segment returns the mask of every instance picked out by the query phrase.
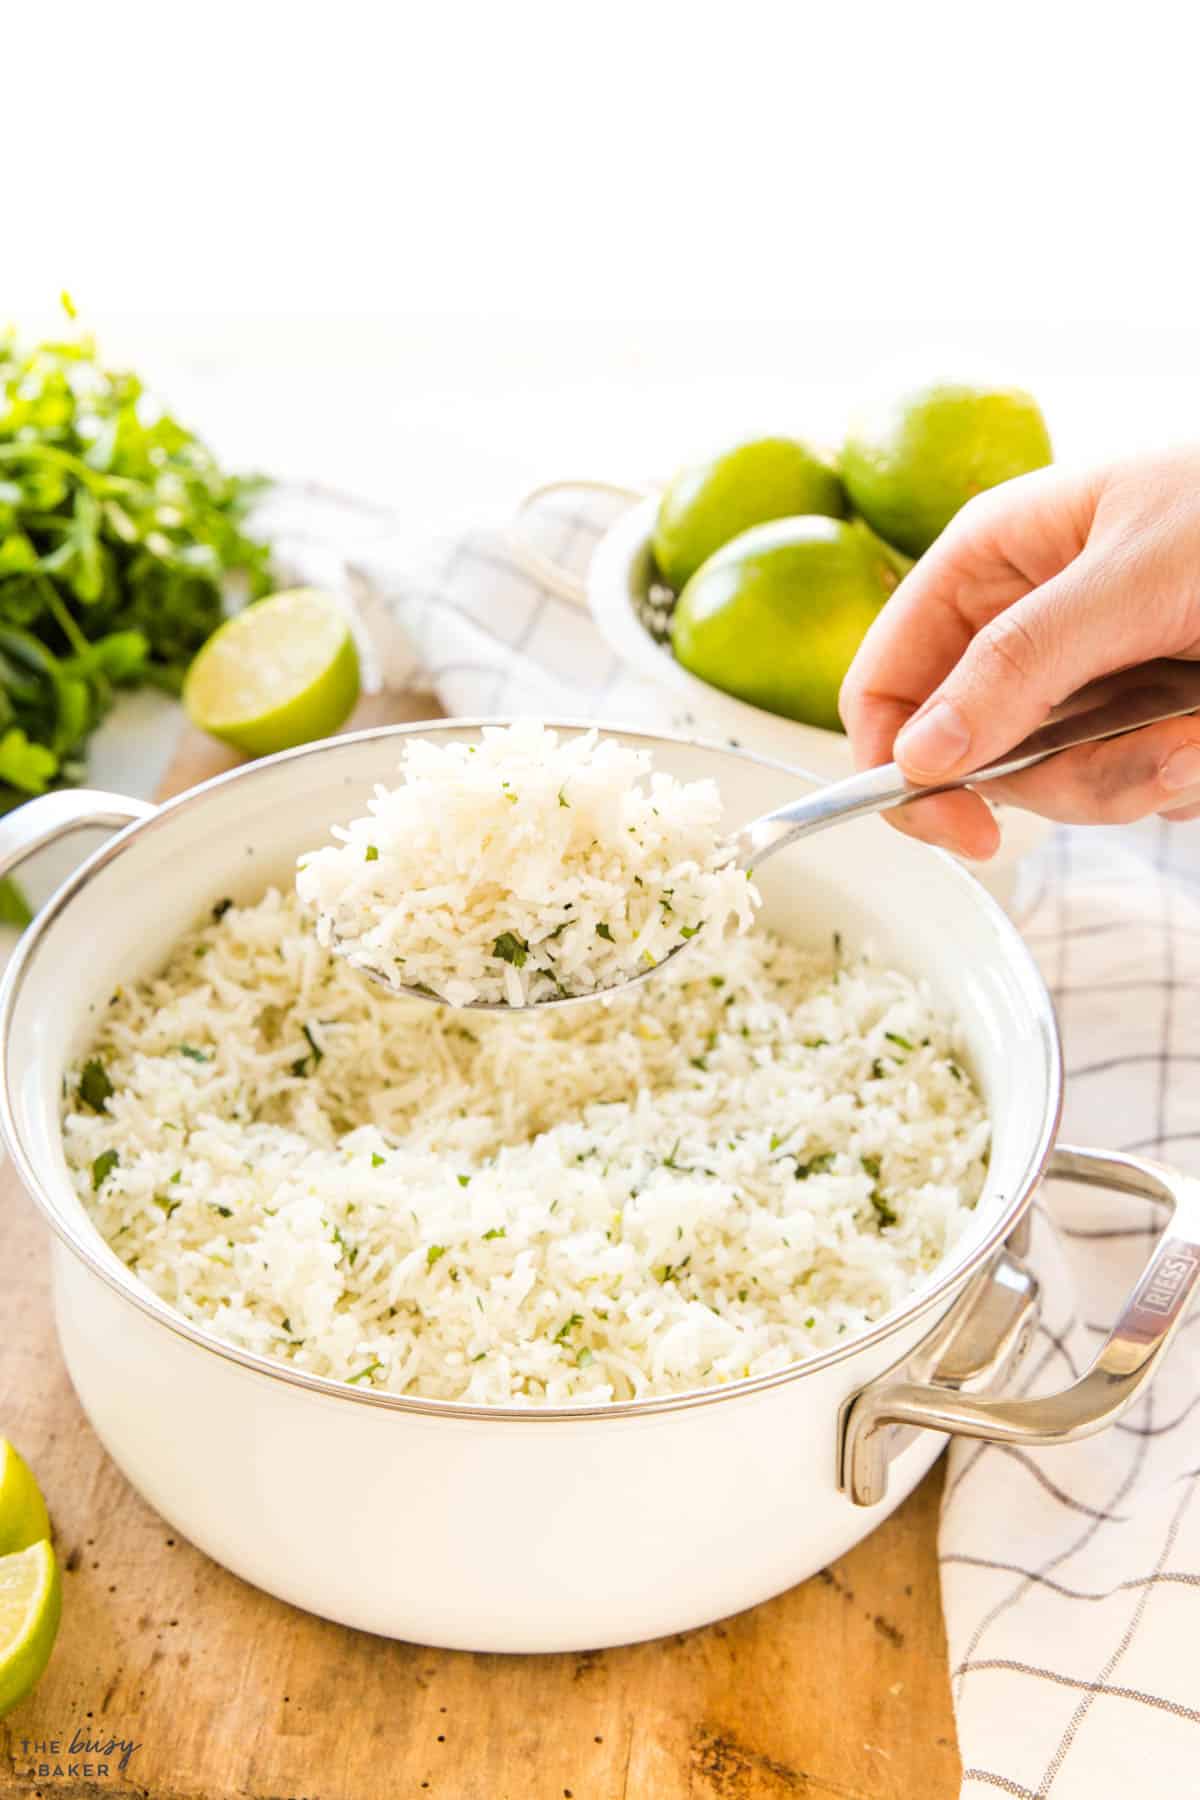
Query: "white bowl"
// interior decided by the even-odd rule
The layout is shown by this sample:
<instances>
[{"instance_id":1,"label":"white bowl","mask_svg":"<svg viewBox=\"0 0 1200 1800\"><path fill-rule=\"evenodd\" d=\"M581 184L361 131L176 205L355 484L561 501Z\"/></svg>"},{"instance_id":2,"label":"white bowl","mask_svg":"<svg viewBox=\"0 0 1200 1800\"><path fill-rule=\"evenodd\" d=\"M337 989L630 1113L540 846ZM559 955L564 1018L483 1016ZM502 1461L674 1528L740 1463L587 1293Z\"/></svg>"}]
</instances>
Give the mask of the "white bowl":
<instances>
[{"instance_id":1,"label":"white bowl","mask_svg":"<svg viewBox=\"0 0 1200 1800\"><path fill-rule=\"evenodd\" d=\"M667 690L678 702L670 717L670 728L719 737L736 747L770 756L824 780L836 780L854 771L850 745L844 734L793 721L743 701L690 674L647 630L638 611L655 577L651 545L659 498L652 494L622 515L598 544L587 576L587 599L596 624L614 652L641 674ZM985 865L972 865L973 872L1001 903L1012 909L1020 863L1049 834L1050 822L1017 808L999 809L1004 841L994 860Z\"/></svg>"}]
</instances>

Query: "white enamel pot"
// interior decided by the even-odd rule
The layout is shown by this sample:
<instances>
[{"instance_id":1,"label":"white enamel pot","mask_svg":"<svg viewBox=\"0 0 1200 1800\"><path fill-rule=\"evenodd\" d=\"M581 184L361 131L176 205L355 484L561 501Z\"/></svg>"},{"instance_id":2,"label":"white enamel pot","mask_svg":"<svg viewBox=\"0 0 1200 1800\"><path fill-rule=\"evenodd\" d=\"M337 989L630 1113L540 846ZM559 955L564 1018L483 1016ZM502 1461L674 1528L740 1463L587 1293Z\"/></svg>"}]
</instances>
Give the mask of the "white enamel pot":
<instances>
[{"instance_id":1,"label":"white enamel pot","mask_svg":"<svg viewBox=\"0 0 1200 1800\"><path fill-rule=\"evenodd\" d=\"M482 1409L352 1389L228 1347L189 1325L138 1283L91 1227L70 1184L58 1126L62 1070L88 1040L113 988L159 967L176 938L224 894L243 900L291 877L296 855L328 821L360 812L373 784L395 772L401 730L382 730L315 745L222 776L157 809L111 796L72 791L35 800L0 821L0 874L38 847L84 827L122 828L59 889L24 937L0 990L3 1136L29 1192L51 1226L56 1316L64 1356L83 1406L115 1462L175 1529L244 1578L312 1612L385 1635L473 1650L541 1651L609 1645L686 1629L753 1604L808 1576L869 1532L923 1477L951 1429L1027 1443L1060 1442L1101 1427L1132 1400L1160 1358L1195 1281L1197 1200L1193 1184L1143 1160L1053 1149L1062 1077L1053 1010L1031 958L1008 920L976 882L952 861L867 819L804 842L764 868L765 918L780 933L800 941L841 933L923 978L962 1021L971 1068L986 1093L995 1132L987 1185L966 1235L917 1296L862 1337L778 1373L717 1389L597 1409ZM1173 1214L1142 1281L1092 1371L1062 1395L1034 1401L1003 1397L1036 1318L1036 1286L1007 1243L1052 1157L1072 1176L1158 1195ZM731 826L796 796L795 772L715 746L628 733L676 777L718 779ZM440 738L471 736L474 724L407 727Z\"/></svg>"}]
</instances>

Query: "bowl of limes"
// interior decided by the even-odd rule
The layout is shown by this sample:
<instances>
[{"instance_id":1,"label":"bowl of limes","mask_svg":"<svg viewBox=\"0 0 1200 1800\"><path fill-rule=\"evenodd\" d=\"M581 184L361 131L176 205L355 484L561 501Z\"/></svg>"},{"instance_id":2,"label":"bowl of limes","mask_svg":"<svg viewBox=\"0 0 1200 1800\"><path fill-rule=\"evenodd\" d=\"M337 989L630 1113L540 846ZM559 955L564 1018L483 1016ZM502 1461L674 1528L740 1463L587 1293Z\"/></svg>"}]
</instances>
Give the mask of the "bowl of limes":
<instances>
[{"instance_id":1,"label":"bowl of limes","mask_svg":"<svg viewBox=\"0 0 1200 1800\"><path fill-rule=\"evenodd\" d=\"M771 754L831 780L850 771L853 759L836 708L841 684L866 631L910 568L972 495L1052 461L1049 435L1037 402L1020 390L938 381L890 395L855 421L835 456L788 435L744 440L680 469L664 487L622 514L598 545L587 577L587 598L598 626L616 653L675 697L673 722ZM989 883L1007 896L1016 862L1046 833L1046 822L1006 809L1004 846Z\"/></svg>"}]
</instances>

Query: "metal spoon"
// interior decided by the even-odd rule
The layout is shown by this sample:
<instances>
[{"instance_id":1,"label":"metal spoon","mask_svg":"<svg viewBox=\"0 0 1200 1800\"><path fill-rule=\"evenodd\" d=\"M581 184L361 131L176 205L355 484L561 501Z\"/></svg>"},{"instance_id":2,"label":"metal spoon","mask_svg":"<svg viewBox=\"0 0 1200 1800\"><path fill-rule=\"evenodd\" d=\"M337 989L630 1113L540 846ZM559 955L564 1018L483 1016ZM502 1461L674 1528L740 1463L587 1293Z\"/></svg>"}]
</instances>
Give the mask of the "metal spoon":
<instances>
[{"instance_id":1,"label":"metal spoon","mask_svg":"<svg viewBox=\"0 0 1200 1800\"><path fill-rule=\"evenodd\" d=\"M939 794L969 788L1027 769L1069 748L1130 733L1151 724L1200 711L1200 662L1161 659L1125 670L1085 686L1053 710L1047 723L1003 755L964 776L937 785L921 786L909 782L894 761L825 786L748 824L732 837L738 866L751 870L795 842L837 824ZM536 1001L515 1008L504 1002L471 1002L464 1010L518 1011L582 1004L615 995L656 976L671 960L693 946L694 938L673 948L660 962L615 986L580 995ZM393 992L443 1005L451 1004L429 990L398 984L384 972L355 961L353 967ZM334 942L334 953L349 954Z\"/></svg>"}]
</instances>

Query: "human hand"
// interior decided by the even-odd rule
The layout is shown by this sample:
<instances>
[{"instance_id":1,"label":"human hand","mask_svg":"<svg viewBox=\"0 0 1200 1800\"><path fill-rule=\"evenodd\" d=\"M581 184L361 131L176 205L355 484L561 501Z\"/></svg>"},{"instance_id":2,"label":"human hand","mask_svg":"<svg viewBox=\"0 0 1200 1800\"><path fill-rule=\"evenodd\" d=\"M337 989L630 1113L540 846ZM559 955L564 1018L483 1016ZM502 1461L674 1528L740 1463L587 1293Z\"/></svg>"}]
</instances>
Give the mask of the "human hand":
<instances>
[{"instance_id":1,"label":"human hand","mask_svg":"<svg viewBox=\"0 0 1200 1800\"><path fill-rule=\"evenodd\" d=\"M843 684L839 707L860 768L895 758L911 781L930 784L968 772L1005 752L1044 722L1053 707L1091 680L1159 656L1200 658L1200 449L1146 458L1082 474L1050 468L1004 483L970 501L913 569L875 619ZM1169 819L1200 818L1200 716L1151 725L1122 739L1077 747L1021 774L988 783L988 794L1060 821L1124 824L1156 812ZM999 828L979 793L956 792L909 805L888 816L898 828L973 858L988 858L999 845Z\"/></svg>"}]
</instances>

